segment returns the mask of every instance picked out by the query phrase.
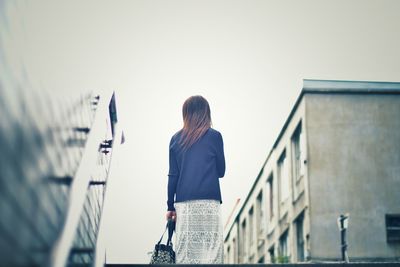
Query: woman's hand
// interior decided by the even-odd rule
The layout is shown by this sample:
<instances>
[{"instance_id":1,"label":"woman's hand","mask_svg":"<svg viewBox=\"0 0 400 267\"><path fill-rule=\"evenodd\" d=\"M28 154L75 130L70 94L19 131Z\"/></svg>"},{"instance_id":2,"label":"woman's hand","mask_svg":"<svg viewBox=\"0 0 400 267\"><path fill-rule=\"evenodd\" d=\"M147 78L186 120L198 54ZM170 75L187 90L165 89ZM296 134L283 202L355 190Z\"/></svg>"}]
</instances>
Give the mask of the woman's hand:
<instances>
[{"instance_id":1,"label":"woman's hand","mask_svg":"<svg viewBox=\"0 0 400 267\"><path fill-rule=\"evenodd\" d=\"M171 220L176 221L176 212L174 211L167 211L166 216L167 221L169 219L173 219Z\"/></svg>"}]
</instances>

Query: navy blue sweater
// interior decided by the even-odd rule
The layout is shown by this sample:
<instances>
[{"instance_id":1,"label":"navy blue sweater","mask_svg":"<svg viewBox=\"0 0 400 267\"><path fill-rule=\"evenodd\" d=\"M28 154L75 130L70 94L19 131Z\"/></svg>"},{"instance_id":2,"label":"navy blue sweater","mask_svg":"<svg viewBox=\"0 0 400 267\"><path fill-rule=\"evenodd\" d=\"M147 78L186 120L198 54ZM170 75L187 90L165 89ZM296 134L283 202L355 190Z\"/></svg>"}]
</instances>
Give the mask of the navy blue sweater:
<instances>
[{"instance_id":1,"label":"navy blue sweater","mask_svg":"<svg viewBox=\"0 0 400 267\"><path fill-rule=\"evenodd\" d=\"M209 128L201 138L185 151L179 143L182 131L177 132L171 139L169 148L168 198L167 203L169 211L175 211L174 203L190 200L209 199L222 201L219 182L219 178L224 176L225 172L225 161L223 145L223 140L221 134L216 130Z\"/></svg>"}]
</instances>

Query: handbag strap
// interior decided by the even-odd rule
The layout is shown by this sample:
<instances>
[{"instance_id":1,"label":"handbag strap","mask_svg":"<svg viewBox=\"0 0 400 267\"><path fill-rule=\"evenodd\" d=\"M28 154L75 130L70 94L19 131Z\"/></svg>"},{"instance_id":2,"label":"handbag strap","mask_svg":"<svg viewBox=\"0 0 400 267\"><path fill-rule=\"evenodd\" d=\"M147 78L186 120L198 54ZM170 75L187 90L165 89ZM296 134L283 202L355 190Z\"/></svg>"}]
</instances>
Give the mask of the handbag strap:
<instances>
[{"instance_id":1,"label":"handbag strap","mask_svg":"<svg viewBox=\"0 0 400 267\"><path fill-rule=\"evenodd\" d=\"M171 219L169 219L167 223L168 231L168 237L167 244L168 246L171 242L174 230L175 230L175 221L174 221Z\"/></svg>"},{"instance_id":2,"label":"handbag strap","mask_svg":"<svg viewBox=\"0 0 400 267\"><path fill-rule=\"evenodd\" d=\"M171 242L173 234L173 232L175 229L175 223L172 219L168 219L165 230L164 231L158 243L156 244L160 245L164 235L168 228L168 235L167 244L168 246Z\"/></svg>"}]
</instances>

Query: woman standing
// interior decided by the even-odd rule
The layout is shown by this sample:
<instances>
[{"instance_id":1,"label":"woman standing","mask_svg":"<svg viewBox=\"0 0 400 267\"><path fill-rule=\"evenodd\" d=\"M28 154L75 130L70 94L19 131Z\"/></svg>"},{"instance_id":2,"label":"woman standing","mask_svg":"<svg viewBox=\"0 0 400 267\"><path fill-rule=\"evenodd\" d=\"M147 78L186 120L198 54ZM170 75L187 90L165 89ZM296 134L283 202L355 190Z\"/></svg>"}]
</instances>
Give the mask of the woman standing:
<instances>
[{"instance_id":1,"label":"woman standing","mask_svg":"<svg viewBox=\"0 0 400 267\"><path fill-rule=\"evenodd\" d=\"M211 128L211 121L210 108L206 99L201 96L192 96L185 101L182 109L184 126L171 139L169 147L168 209L166 218L176 220L176 263L197 264L223 264L223 232L220 206L222 202L219 182L219 178L225 175L225 162L222 136L218 131Z\"/></svg>"}]
</instances>

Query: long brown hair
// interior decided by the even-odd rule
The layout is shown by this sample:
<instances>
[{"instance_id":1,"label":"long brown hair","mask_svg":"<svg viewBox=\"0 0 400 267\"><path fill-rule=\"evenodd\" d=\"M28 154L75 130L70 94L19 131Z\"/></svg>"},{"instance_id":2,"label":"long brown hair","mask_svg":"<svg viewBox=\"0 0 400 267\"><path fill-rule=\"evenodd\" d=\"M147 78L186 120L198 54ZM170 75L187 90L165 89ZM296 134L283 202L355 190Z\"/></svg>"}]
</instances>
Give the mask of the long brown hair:
<instances>
[{"instance_id":1,"label":"long brown hair","mask_svg":"<svg viewBox=\"0 0 400 267\"><path fill-rule=\"evenodd\" d=\"M182 109L183 121L184 123L180 140L180 143L184 149L188 148L192 145L210 128L212 124L211 119L211 114L209 104L205 98L199 95L188 97L188 99L184 102Z\"/></svg>"}]
</instances>

